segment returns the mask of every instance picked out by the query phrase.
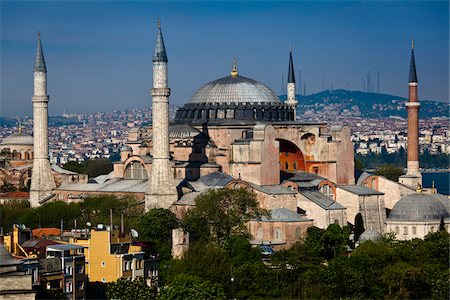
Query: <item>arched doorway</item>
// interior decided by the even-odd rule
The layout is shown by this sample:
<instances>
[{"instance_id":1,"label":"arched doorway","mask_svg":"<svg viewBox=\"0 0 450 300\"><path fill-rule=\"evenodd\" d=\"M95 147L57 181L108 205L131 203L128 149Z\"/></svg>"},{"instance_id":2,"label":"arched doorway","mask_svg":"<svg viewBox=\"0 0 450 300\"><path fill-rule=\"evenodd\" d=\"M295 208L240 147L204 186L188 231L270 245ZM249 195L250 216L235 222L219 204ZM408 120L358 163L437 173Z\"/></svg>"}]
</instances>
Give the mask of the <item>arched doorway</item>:
<instances>
[{"instance_id":1,"label":"arched doorway","mask_svg":"<svg viewBox=\"0 0 450 300\"><path fill-rule=\"evenodd\" d=\"M280 178L283 179L286 177L286 174L293 173L300 171L304 171L306 170L305 166L305 162L303 154L299 148L293 143L287 140L279 139L279 152L280 174Z\"/></svg>"}]
</instances>

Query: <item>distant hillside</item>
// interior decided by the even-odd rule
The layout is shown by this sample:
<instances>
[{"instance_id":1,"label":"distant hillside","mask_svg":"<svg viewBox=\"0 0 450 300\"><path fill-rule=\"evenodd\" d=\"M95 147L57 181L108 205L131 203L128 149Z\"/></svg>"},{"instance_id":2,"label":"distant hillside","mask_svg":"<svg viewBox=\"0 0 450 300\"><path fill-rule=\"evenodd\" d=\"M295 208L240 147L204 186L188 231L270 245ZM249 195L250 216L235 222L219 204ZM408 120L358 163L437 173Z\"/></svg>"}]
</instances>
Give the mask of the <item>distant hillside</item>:
<instances>
[{"instance_id":1,"label":"distant hillside","mask_svg":"<svg viewBox=\"0 0 450 300\"><path fill-rule=\"evenodd\" d=\"M370 93L357 91L339 90L327 90L306 96L297 95L298 103L298 109L300 114L326 113L327 111L340 112L344 112L344 115L353 116L357 116L375 118L394 116L407 117L405 106L406 99L401 97L386 94ZM449 104L440 102L427 100L420 100L421 105L420 112L420 118L426 118L439 117L448 116ZM284 101L287 95L281 95L280 99Z\"/></svg>"}]
</instances>

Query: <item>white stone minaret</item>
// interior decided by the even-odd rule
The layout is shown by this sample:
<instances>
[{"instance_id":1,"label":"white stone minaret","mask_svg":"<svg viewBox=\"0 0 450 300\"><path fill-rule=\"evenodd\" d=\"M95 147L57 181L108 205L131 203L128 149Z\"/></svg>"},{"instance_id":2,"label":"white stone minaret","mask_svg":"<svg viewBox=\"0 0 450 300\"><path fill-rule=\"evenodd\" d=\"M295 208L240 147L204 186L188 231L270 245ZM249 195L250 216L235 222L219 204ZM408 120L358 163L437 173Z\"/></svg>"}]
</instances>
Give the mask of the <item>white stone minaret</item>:
<instances>
[{"instance_id":1,"label":"white stone minaret","mask_svg":"<svg viewBox=\"0 0 450 300\"><path fill-rule=\"evenodd\" d=\"M153 88L151 89L152 103L152 123L153 145L153 156L152 167L145 198L145 210L148 211L153 208L169 208L174 202L178 200L178 194L175 186L172 168L170 159L169 140L169 100L170 90L168 87L168 70L167 65L168 61L160 25L160 21L158 19L158 30L156 44L153 59Z\"/></svg>"},{"instance_id":2,"label":"white stone minaret","mask_svg":"<svg viewBox=\"0 0 450 300\"><path fill-rule=\"evenodd\" d=\"M49 160L48 131L48 105L49 97L47 94L47 84L46 67L39 32L38 39L35 64L34 69L34 95L32 96L33 110L33 125L34 147L34 152L32 174L30 192L30 203L31 207L35 207L39 206L41 201L47 198L52 194L52 190L56 187L55 182L53 177Z\"/></svg>"},{"instance_id":3,"label":"white stone minaret","mask_svg":"<svg viewBox=\"0 0 450 300\"><path fill-rule=\"evenodd\" d=\"M287 99L286 104L287 104L293 107L294 115L294 122L296 119L296 107L298 103L295 92L296 91L295 78L293 63L292 54L292 47L290 46L289 66L288 73L287 94Z\"/></svg>"}]
</instances>

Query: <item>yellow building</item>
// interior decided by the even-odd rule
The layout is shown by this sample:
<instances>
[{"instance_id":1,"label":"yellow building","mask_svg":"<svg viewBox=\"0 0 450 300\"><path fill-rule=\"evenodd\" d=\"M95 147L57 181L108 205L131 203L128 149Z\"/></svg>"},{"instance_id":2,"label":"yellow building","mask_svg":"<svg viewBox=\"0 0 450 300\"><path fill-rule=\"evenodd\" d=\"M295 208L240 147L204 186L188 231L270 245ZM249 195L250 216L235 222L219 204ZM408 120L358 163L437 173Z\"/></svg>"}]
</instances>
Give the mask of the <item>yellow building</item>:
<instances>
[{"instance_id":1,"label":"yellow building","mask_svg":"<svg viewBox=\"0 0 450 300\"><path fill-rule=\"evenodd\" d=\"M157 258L146 259L142 246L137 246L132 244L132 237L128 234L123 234L116 230L99 229L100 227L95 230L91 230L89 238L71 238L70 243L85 247L86 271L90 282L99 282L106 283L113 282L122 277L133 279L138 276L142 276L146 280L148 285L156 284L158 275L157 266Z\"/></svg>"}]
</instances>

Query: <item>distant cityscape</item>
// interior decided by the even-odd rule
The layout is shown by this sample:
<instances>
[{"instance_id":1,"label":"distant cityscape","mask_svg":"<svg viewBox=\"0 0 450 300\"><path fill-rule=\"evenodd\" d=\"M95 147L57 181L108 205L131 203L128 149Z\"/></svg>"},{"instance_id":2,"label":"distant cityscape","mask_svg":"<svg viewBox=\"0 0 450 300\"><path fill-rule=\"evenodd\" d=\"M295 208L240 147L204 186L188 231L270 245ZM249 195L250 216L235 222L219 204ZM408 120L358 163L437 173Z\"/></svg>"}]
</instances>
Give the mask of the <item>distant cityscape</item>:
<instances>
[{"instance_id":1,"label":"distant cityscape","mask_svg":"<svg viewBox=\"0 0 450 300\"><path fill-rule=\"evenodd\" d=\"M85 114L65 114L61 116L51 116L49 132L50 152L50 163L62 165L70 161L82 162L88 159L105 158L114 160L114 156L118 157L121 146L127 141L129 128L151 125L151 106L126 110L118 110ZM381 154L383 148L389 153L397 153L401 148L406 149L407 137L407 119L398 115L389 115L385 117L368 117L362 112L358 105L352 105L350 109L346 109L347 103L339 103L337 100L311 104L312 100L306 99L303 103L300 96L299 105L299 119L306 122L323 122L337 126L344 124L350 127L352 131L352 140L355 145L355 154L366 155L370 153ZM429 117L430 113L425 112L426 116L420 120L420 133L419 137L420 151L427 151L431 154L450 154L450 137L449 118L441 113L439 116ZM0 140L10 135L18 132L20 121L25 133L32 134L32 118L27 116L22 119L18 117L10 118L8 123L17 125L0 127ZM390 102L376 102L371 105L371 111L391 111L395 110L404 113L404 100L399 98ZM169 106L169 116L172 121L179 106ZM444 107L444 112L448 104L433 102L436 107Z\"/></svg>"}]
</instances>

